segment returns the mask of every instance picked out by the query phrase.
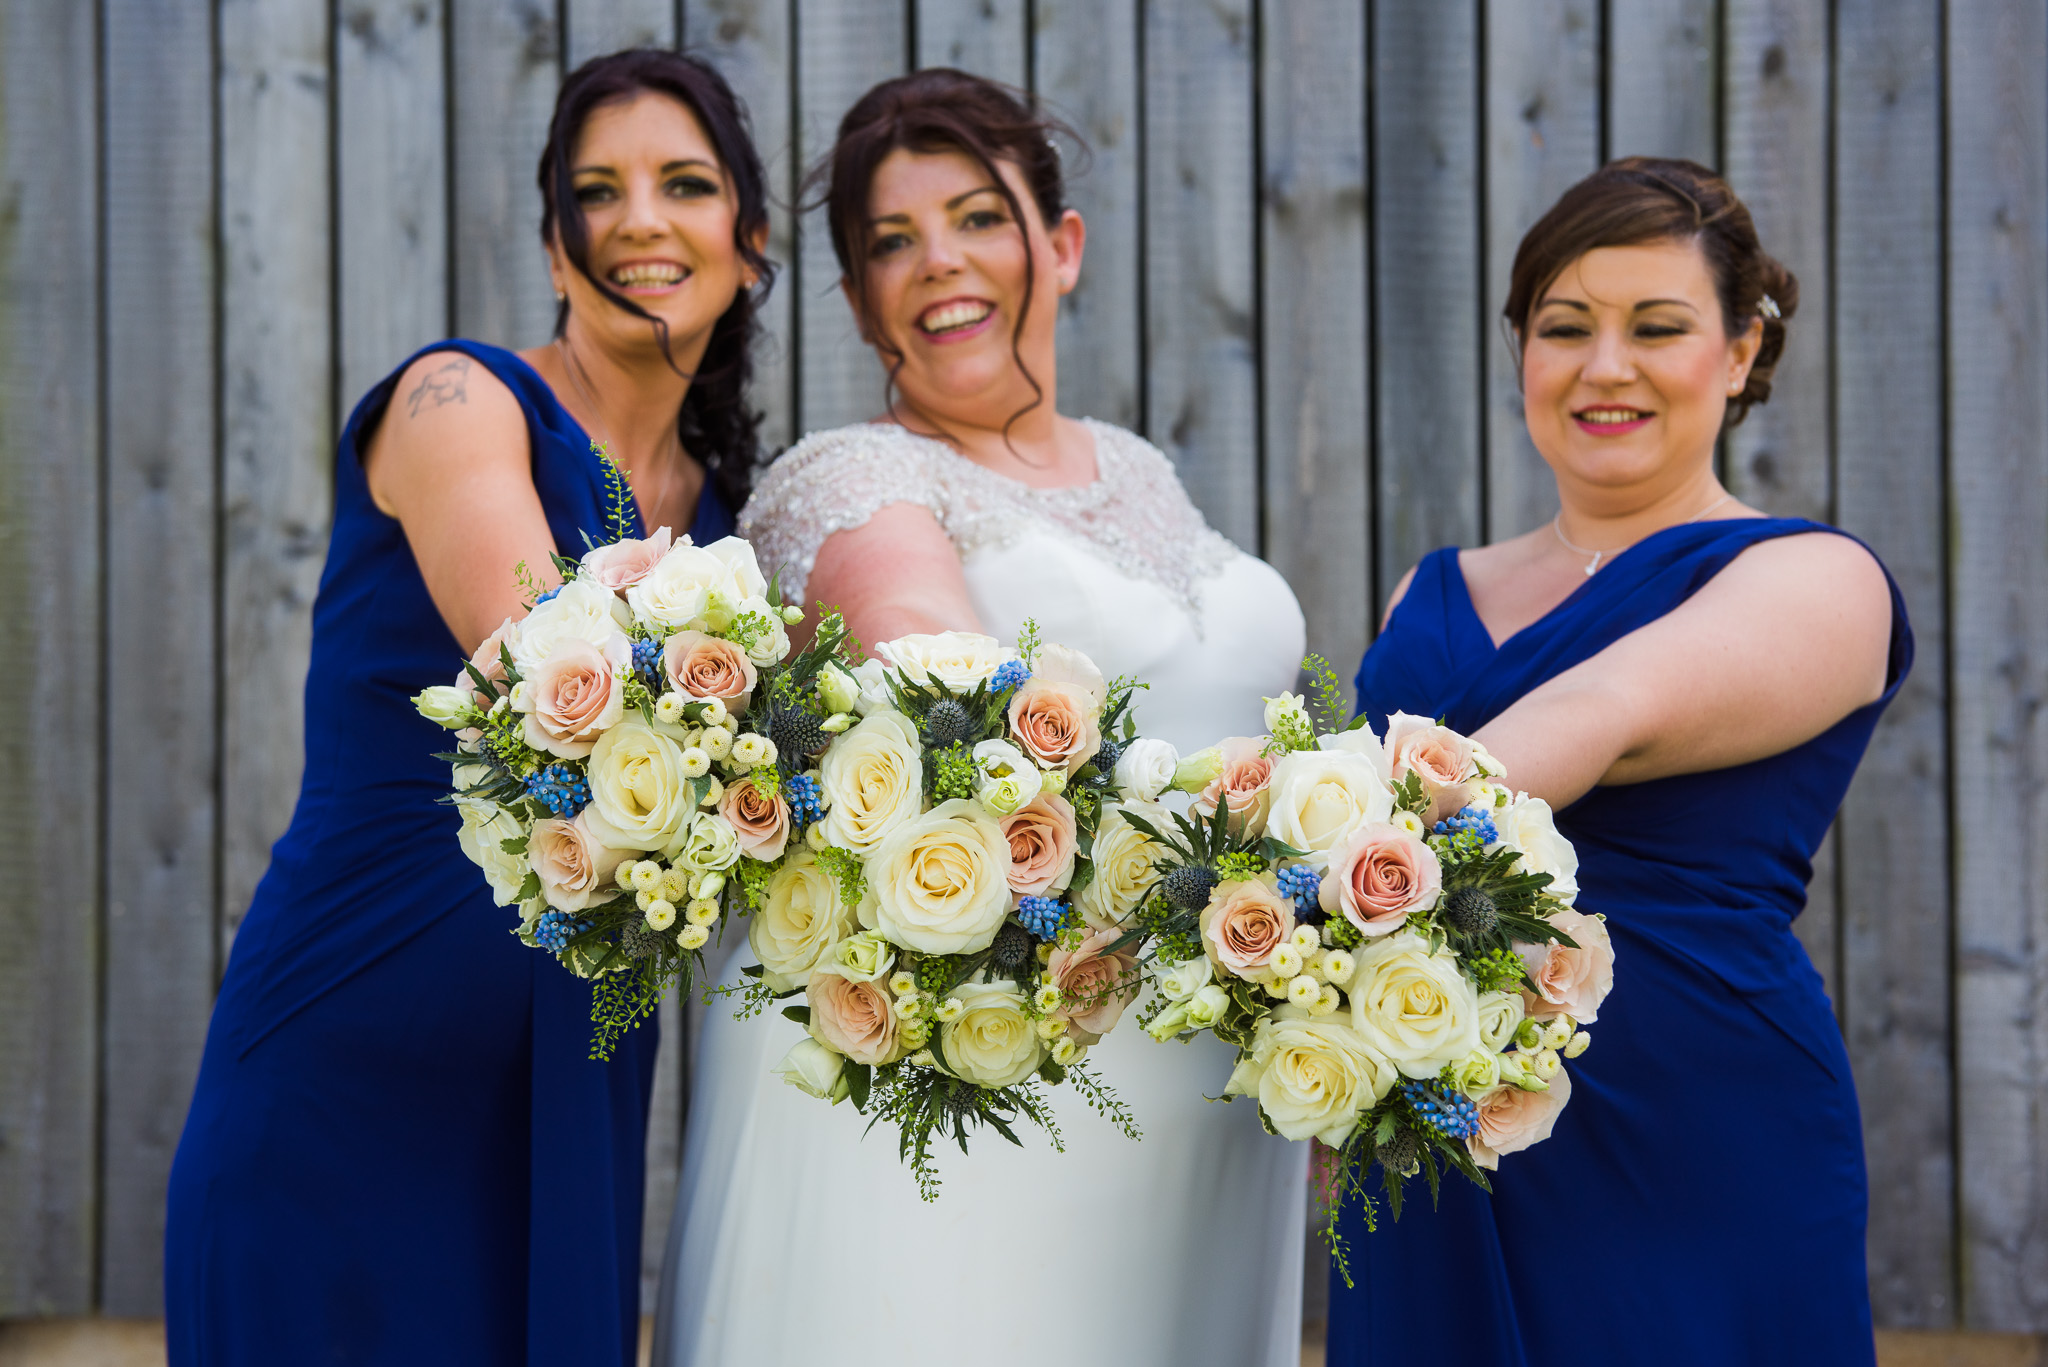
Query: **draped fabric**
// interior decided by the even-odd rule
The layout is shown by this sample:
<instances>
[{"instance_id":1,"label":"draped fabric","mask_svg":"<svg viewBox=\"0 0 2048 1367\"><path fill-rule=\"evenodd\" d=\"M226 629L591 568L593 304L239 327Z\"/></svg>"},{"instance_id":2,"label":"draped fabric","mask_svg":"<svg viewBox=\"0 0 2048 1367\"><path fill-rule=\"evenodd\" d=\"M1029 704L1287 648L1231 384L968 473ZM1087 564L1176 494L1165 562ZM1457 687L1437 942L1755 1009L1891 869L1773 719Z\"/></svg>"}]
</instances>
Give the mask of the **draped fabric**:
<instances>
[{"instance_id":1,"label":"draped fabric","mask_svg":"<svg viewBox=\"0 0 2048 1367\"><path fill-rule=\"evenodd\" d=\"M1875 726L1912 662L1912 635L1895 585L1886 693L1809 742L1751 764L1592 791L1557 817L1580 857L1578 909L1605 915L1616 950L1615 988L1592 1029L1593 1048L1572 1064L1573 1095L1549 1141L1502 1160L1491 1198L1458 1178L1445 1182L1440 1208L1413 1199L1403 1219L1368 1234L1354 1209L1345 1221L1358 1287L1333 1282L1329 1362L1344 1367L1429 1361L1437 1367L1604 1367L1623 1364L1869 1364L1873 1361L1864 1247L1867 1195L1857 1101L1844 1045L1818 975L1793 933L1812 863ZM1357 674L1359 703L1379 728L1393 710L1436 716L1469 734L1538 686L1682 604L1743 550L1773 537L1835 530L1800 519L1736 519L1666 528L1621 554L1552 611L1496 648L1474 609L1454 548L1429 555Z\"/></svg>"}]
</instances>

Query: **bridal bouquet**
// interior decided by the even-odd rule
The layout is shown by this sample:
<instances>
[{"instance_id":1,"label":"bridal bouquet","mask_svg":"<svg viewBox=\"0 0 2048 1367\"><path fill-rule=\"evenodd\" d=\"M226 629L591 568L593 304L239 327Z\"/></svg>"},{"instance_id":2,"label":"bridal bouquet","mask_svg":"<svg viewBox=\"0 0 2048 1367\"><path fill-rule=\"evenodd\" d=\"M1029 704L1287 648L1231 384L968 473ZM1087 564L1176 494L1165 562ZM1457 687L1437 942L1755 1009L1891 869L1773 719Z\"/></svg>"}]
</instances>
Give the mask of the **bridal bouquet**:
<instances>
[{"instance_id":1,"label":"bridal bouquet","mask_svg":"<svg viewBox=\"0 0 2048 1367\"><path fill-rule=\"evenodd\" d=\"M818 672L816 690L833 716L824 733L782 749L786 803L768 792L744 829L755 844L739 867L760 996L804 996L784 1011L809 1031L777 1069L802 1090L893 1124L925 1200L937 1194L932 1138L950 1134L966 1152L968 1128L983 1124L1019 1144L1012 1122L1025 1118L1060 1139L1039 1084L1071 1083L1095 1109L1137 1138L1129 1112L1082 1065L1088 1048L1113 1028L1138 989L1137 949L1095 912L1120 884L1103 866L1105 813L1123 799L1133 765L1154 743L1136 739L1129 681L1109 682L1083 653L1038 639L1029 623L1015 650L978 634L912 635L876 646L877 657L849 671L834 663Z\"/></svg>"},{"instance_id":2,"label":"bridal bouquet","mask_svg":"<svg viewBox=\"0 0 2048 1367\"><path fill-rule=\"evenodd\" d=\"M1337 730L1343 700L1326 665L1313 659L1330 728L1319 734L1301 697L1287 694L1267 704L1269 736L1230 739L1186 762L1207 779L1186 815L1148 833L1167 850L1148 913L1160 991L1144 1028L1158 1040L1210 1031L1239 1049L1225 1094L1254 1096L1267 1129L1293 1140L1318 1139L1330 1147L1328 1241L1344 1269L1335 1220L1347 1193L1361 1197L1370 1230L1374 1207L1363 1181L1376 1161L1396 1219L1405 1179L1421 1171L1434 1193L1443 1170L1456 1170L1483 1187L1500 1158L1547 1138L1572 1089L1563 1061L1582 1054L1614 974L1610 938L1600 918L1575 911L1577 855L1556 830L1548 804L1505 787L1502 767L1475 741L1422 717L1395 713L1381 738L1359 721Z\"/></svg>"}]
</instances>

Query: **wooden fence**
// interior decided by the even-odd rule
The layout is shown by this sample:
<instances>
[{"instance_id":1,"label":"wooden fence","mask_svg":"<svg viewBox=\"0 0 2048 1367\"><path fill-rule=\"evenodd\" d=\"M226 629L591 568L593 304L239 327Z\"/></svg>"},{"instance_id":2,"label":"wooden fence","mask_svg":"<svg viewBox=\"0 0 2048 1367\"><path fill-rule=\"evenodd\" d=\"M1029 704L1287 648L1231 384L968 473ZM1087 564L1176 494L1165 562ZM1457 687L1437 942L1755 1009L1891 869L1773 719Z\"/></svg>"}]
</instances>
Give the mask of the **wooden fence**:
<instances>
[{"instance_id":1,"label":"wooden fence","mask_svg":"<svg viewBox=\"0 0 2048 1367\"><path fill-rule=\"evenodd\" d=\"M622 44L686 42L719 63L745 95L780 191L825 147L840 111L871 82L915 65L954 63L1037 89L1087 134L1096 155L1073 195L1091 224L1086 276L1063 316L1063 406L1141 428L1168 449L1213 522L1284 569L1306 604L1315 649L1353 661L1395 576L1430 547L1517 533L1550 515L1552 490L1526 438L1497 312L1517 236L1559 192L1610 154L1679 153L1724 167L1803 286L1776 398L1728 443L1727 479L1761 507L1834 520L1870 540L1905 586L1920 660L1865 764L1799 925L1837 1001L1862 1090L1872 1191L1870 1267L1880 1324L2048 1329L2048 718L2048 15L2040 0L107 0L0 0L0 584L0 1170L0 1315L158 1313L162 1197L221 963L296 791L308 614L327 536L331 439L353 399L416 345L452 332L520 346L545 339L552 318L530 175L562 70ZM874 412L879 381L853 337L823 232L778 215L772 253L785 262L759 394L775 441ZM652 1249L673 1183L678 1103L671 1052L656 1130Z\"/></svg>"}]
</instances>

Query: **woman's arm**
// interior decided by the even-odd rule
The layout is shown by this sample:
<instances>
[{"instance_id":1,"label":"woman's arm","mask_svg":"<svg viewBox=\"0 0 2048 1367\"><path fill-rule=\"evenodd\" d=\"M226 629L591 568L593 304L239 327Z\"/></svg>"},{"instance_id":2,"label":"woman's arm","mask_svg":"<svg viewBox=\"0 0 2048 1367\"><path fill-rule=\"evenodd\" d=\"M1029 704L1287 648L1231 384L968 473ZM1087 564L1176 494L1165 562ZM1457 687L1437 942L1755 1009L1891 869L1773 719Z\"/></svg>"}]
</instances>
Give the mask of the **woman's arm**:
<instances>
[{"instance_id":1,"label":"woman's arm","mask_svg":"<svg viewBox=\"0 0 2048 1367\"><path fill-rule=\"evenodd\" d=\"M982 630L968 595L958 555L933 513L920 505L901 503L882 507L863 525L834 533L821 544L806 589L807 599L839 608L855 638L869 645L914 633Z\"/></svg>"},{"instance_id":2,"label":"woman's arm","mask_svg":"<svg viewBox=\"0 0 2048 1367\"><path fill-rule=\"evenodd\" d=\"M1892 617L1889 589L1880 567L1862 547L1842 536L1815 532L1763 542L1743 552L1682 606L1530 692L1476 734L1507 768L1507 783L1562 807L1598 784L1626 784L1748 763L1798 746L1880 696L1885 686Z\"/></svg>"},{"instance_id":3,"label":"woman's arm","mask_svg":"<svg viewBox=\"0 0 2048 1367\"><path fill-rule=\"evenodd\" d=\"M504 383L465 355L443 352L420 357L401 377L388 408L361 455L375 505L401 524L433 601L464 653L472 652L505 618L524 612L524 595L514 575L521 561L544 586L557 582L550 556L555 544L531 475L530 439L521 407Z\"/></svg>"}]
</instances>

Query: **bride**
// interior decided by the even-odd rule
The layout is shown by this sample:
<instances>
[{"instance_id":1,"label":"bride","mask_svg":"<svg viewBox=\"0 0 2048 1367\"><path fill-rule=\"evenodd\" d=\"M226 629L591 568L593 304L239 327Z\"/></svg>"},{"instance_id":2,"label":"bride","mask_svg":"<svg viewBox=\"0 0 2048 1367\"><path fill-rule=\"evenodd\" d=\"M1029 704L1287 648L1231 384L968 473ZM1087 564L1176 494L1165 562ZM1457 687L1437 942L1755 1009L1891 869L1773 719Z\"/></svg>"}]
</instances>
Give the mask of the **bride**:
<instances>
[{"instance_id":1,"label":"bride","mask_svg":"<svg viewBox=\"0 0 2048 1367\"><path fill-rule=\"evenodd\" d=\"M1056 413L1055 309L1077 280L1086 229L1065 202L1054 126L1002 87L942 68L879 84L846 115L829 162L828 217L846 296L893 379L886 419L811 435L768 470L742 526L797 600L835 604L863 643L958 628L1012 640L1028 615L1045 636L1152 685L1138 697L1140 729L1189 750L1260 730L1260 698L1292 686L1305 637L1300 609L1280 576L1208 529L1161 452L1129 431ZM864 1117L803 1095L770 1072L802 1031L776 1018L738 1023L714 1006L698 1045L684 1171L662 1289L653 1360L662 1367L834 1363L836 1367L918 1367L921 1363L1290 1366L1297 1361L1306 1149L1265 1135L1251 1106L1216 1104L1233 1061L1222 1044L1156 1045L1130 1022L1095 1049L1099 1072L1133 1110L1147 1137L1133 1143L1063 1087L1050 1090L1067 1151L1030 1132L1021 1150L982 1130L970 1156L940 1154L941 1194L924 1205L889 1132L863 1136ZM754 958L744 941L727 949L726 982Z\"/></svg>"}]
</instances>

